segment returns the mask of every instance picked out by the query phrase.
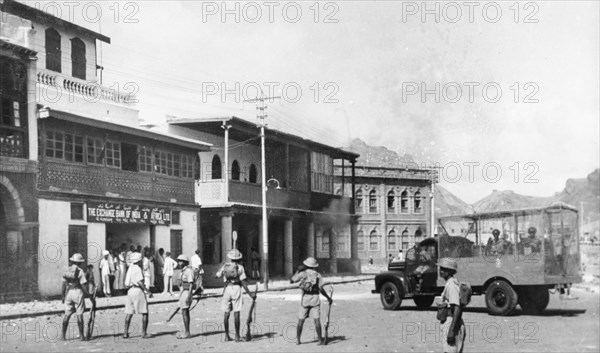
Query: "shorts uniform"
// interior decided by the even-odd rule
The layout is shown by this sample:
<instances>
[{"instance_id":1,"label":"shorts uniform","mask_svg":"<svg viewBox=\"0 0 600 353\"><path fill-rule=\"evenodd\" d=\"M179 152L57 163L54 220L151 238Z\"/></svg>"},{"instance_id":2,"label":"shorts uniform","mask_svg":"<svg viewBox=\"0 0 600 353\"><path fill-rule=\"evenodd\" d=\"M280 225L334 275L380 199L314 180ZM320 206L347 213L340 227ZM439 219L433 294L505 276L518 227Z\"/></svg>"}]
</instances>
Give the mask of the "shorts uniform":
<instances>
[{"instance_id":1,"label":"shorts uniform","mask_svg":"<svg viewBox=\"0 0 600 353\"><path fill-rule=\"evenodd\" d=\"M146 296L143 290L135 285L141 281L144 282L144 277L142 271L139 266L132 264L129 268L126 275L125 284L129 289L127 295L125 306L125 314L129 315L132 314L148 314L148 304Z\"/></svg>"},{"instance_id":2,"label":"shorts uniform","mask_svg":"<svg viewBox=\"0 0 600 353\"><path fill-rule=\"evenodd\" d=\"M221 307L222 311L227 313L232 311L235 312L241 312L243 304L242 295L242 287L241 282L247 279L243 265L237 264L236 263L238 275L235 277L229 278L225 278L223 275L225 265L224 264L217 273L217 277L223 277L226 284L223 295L221 303Z\"/></svg>"},{"instance_id":3,"label":"shorts uniform","mask_svg":"<svg viewBox=\"0 0 600 353\"><path fill-rule=\"evenodd\" d=\"M442 334L442 339L441 339L444 352L462 352L465 338L465 326L461 319L458 333L455 339L455 345L449 345L446 339L448 335L448 331L453 321L453 316L449 314L446 320L441 326ZM449 305L453 304L460 307L460 290L459 281L454 277L450 277L447 282L442 293L442 303L446 303Z\"/></svg>"},{"instance_id":4,"label":"shorts uniform","mask_svg":"<svg viewBox=\"0 0 600 353\"><path fill-rule=\"evenodd\" d=\"M190 291L193 290L192 286L194 282L194 270L189 266L187 266L182 269L181 274L181 281L183 290L181 292L179 299L179 307L182 309L189 309L190 305L186 302Z\"/></svg>"},{"instance_id":5,"label":"shorts uniform","mask_svg":"<svg viewBox=\"0 0 600 353\"><path fill-rule=\"evenodd\" d=\"M307 269L294 275L292 278L293 282L302 282L309 278L316 283L308 293L303 290L302 294L301 303L298 314L298 319L307 319L309 316L315 319L320 319L320 290L323 285L323 280L321 275L317 272L311 269Z\"/></svg>"},{"instance_id":6,"label":"shorts uniform","mask_svg":"<svg viewBox=\"0 0 600 353\"><path fill-rule=\"evenodd\" d=\"M72 265L67 269L67 273L63 277L63 282L66 282L67 290L65 297L65 314L70 314L74 313L77 315L83 315L85 311L84 292L83 294L82 286L86 286L87 282L85 274L77 265ZM76 278L66 278L67 274L76 274Z\"/></svg>"}]
</instances>

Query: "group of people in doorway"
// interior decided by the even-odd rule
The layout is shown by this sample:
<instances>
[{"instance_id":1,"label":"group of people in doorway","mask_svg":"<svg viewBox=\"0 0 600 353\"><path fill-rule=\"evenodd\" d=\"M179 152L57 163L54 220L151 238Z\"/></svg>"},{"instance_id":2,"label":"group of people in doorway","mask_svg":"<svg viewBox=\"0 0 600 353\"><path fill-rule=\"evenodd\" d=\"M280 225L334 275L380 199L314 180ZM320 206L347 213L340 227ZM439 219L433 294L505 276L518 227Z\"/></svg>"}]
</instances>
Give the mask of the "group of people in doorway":
<instances>
[{"instance_id":1,"label":"group of people in doorway","mask_svg":"<svg viewBox=\"0 0 600 353\"><path fill-rule=\"evenodd\" d=\"M256 293L249 290L245 268L241 263L243 256L239 250L233 249L227 253L227 260L214 275L223 279L224 287L221 303L225 333L225 341L241 341L240 328L240 315L243 305L242 295L244 290L252 300L256 300ZM83 315L85 311L84 297L89 297L92 301L93 310L95 307L95 282L89 266L87 271L81 267L85 261L81 254L76 253L70 259L70 265L62 276L63 286L62 296L65 309L61 338L65 340L70 317L76 313L80 340L89 339L92 331L88 327L88 336L84 335L84 326ZM169 252L165 253L163 268L165 292L169 293L172 283L172 274L168 275L169 271L177 267L181 269L181 284L178 307L182 314L183 332L176 338L183 339L190 338L190 312L193 308L192 301L195 296L199 302L203 292L202 279L203 270L198 251L190 259L186 254L179 255L176 260L171 259ZM149 283L144 273L145 256L135 250L124 256L127 265L124 278L124 286L128 291L124 310L125 318L123 337L129 339L129 327L134 314L142 315L142 338L149 338L148 327L149 318L148 299L151 295ZM298 283L302 291L302 295L298 317L297 336L297 344L301 344L301 337L304 320L311 316L314 320L319 344L323 344L320 319L320 297L321 293L332 305L332 297L324 289L325 283L322 277L317 271L318 263L313 257L309 257L300 265L289 282ZM233 340L229 333L230 313L233 312L235 333ZM110 259L106 253L101 261L103 268ZM253 262L252 277L258 271Z\"/></svg>"},{"instance_id":2,"label":"group of people in doorway","mask_svg":"<svg viewBox=\"0 0 600 353\"><path fill-rule=\"evenodd\" d=\"M160 248L156 253L154 248L130 245L129 248L124 242L120 247L112 250L103 250L101 259L97 265L100 276L97 287L100 295L107 297L126 294L128 289L125 283L128 269L132 263L130 257L135 253L142 255L142 272L146 288L152 293L162 293L170 295L174 295L173 288L173 281L174 271L177 267L178 263L172 256L170 252ZM202 264L198 251L191 258L191 265L195 268L200 268ZM93 274L94 265L90 264L87 268L86 274L89 279L94 279Z\"/></svg>"}]
</instances>

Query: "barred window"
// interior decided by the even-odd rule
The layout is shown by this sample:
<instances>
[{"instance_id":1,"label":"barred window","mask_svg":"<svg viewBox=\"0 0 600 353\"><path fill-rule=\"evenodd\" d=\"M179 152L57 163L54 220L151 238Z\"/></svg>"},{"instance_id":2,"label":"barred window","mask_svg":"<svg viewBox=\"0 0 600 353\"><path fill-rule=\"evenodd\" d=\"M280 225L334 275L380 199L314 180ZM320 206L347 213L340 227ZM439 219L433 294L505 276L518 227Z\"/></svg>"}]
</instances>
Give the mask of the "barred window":
<instances>
[{"instance_id":1,"label":"barred window","mask_svg":"<svg viewBox=\"0 0 600 353\"><path fill-rule=\"evenodd\" d=\"M182 155L181 158L181 177L186 178L193 178L194 176L193 174L194 170L194 158L191 156L186 155Z\"/></svg>"},{"instance_id":2,"label":"barred window","mask_svg":"<svg viewBox=\"0 0 600 353\"><path fill-rule=\"evenodd\" d=\"M396 250L396 234L394 230L391 230L388 234L388 250Z\"/></svg>"},{"instance_id":3,"label":"barred window","mask_svg":"<svg viewBox=\"0 0 600 353\"><path fill-rule=\"evenodd\" d=\"M147 147L140 147L139 154L139 170L145 172L152 172L152 152L151 148Z\"/></svg>"},{"instance_id":4,"label":"barred window","mask_svg":"<svg viewBox=\"0 0 600 353\"><path fill-rule=\"evenodd\" d=\"M418 190L414 195L414 213L421 213L423 212L422 205L422 201L421 194Z\"/></svg>"},{"instance_id":5,"label":"barred window","mask_svg":"<svg viewBox=\"0 0 600 353\"><path fill-rule=\"evenodd\" d=\"M388 193L387 198L387 212L390 213L395 213L396 211L396 196L394 191L392 190L391 189Z\"/></svg>"},{"instance_id":6,"label":"barred window","mask_svg":"<svg viewBox=\"0 0 600 353\"><path fill-rule=\"evenodd\" d=\"M47 157L66 160L66 161L83 163L83 137L72 134L50 130L46 132L46 143L45 154Z\"/></svg>"},{"instance_id":7,"label":"barred window","mask_svg":"<svg viewBox=\"0 0 600 353\"><path fill-rule=\"evenodd\" d=\"M116 143L111 141L107 141L106 144L106 149L105 153L106 157L106 165L108 166L119 167L120 169L121 163L121 147L120 143Z\"/></svg>"},{"instance_id":8,"label":"barred window","mask_svg":"<svg viewBox=\"0 0 600 353\"><path fill-rule=\"evenodd\" d=\"M174 157L173 153L161 151L155 151L155 171L161 174L173 176L174 174Z\"/></svg>"},{"instance_id":9,"label":"barred window","mask_svg":"<svg viewBox=\"0 0 600 353\"><path fill-rule=\"evenodd\" d=\"M376 230L372 230L369 237L369 248L371 251L375 251L379 250L379 235L378 235Z\"/></svg>"},{"instance_id":10,"label":"barred window","mask_svg":"<svg viewBox=\"0 0 600 353\"><path fill-rule=\"evenodd\" d=\"M403 191L401 194L401 205L400 203L401 209L401 213L408 213L408 195L407 191Z\"/></svg>"},{"instance_id":11,"label":"barred window","mask_svg":"<svg viewBox=\"0 0 600 353\"><path fill-rule=\"evenodd\" d=\"M311 152L311 178L312 190L320 192L333 194L333 159L328 155L315 152Z\"/></svg>"},{"instance_id":12,"label":"barred window","mask_svg":"<svg viewBox=\"0 0 600 353\"><path fill-rule=\"evenodd\" d=\"M105 155L104 146L102 139L87 137L87 160L88 164L104 164L103 160Z\"/></svg>"},{"instance_id":13,"label":"barred window","mask_svg":"<svg viewBox=\"0 0 600 353\"><path fill-rule=\"evenodd\" d=\"M371 191L369 194L369 213L378 213L377 200L377 195L375 190L371 190Z\"/></svg>"}]
</instances>

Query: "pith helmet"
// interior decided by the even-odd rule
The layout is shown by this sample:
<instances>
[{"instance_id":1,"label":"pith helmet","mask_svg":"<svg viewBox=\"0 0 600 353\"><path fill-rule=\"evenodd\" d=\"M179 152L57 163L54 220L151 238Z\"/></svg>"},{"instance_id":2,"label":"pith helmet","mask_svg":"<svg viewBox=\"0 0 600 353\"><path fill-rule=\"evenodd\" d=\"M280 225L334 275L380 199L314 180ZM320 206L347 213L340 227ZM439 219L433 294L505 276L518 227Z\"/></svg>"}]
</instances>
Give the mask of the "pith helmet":
<instances>
[{"instance_id":1,"label":"pith helmet","mask_svg":"<svg viewBox=\"0 0 600 353\"><path fill-rule=\"evenodd\" d=\"M70 261L75 262L85 262L85 260L81 254L79 253L74 253L70 259Z\"/></svg>"},{"instance_id":2,"label":"pith helmet","mask_svg":"<svg viewBox=\"0 0 600 353\"><path fill-rule=\"evenodd\" d=\"M188 256L187 256L183 254L182 254L177 257L178 262L179 261L184 261L189 262L189 260Z\"/></svg>"},{"instance_id":3,"label":"pith helmet","mask_svg":"<svg viewBox=\"0 0 600 353\"><path fill-rule=\"evenodd\" d=\"M437 265L440 267L446 268L449 269L456 271L458 267L457 262L455 259L447 258L443 258L441 259L440 259Z\"/></svg>"},{"instance_id":4,"label":"pith helmet","mask_svg":"<svg viewBox=\"0 0 600 353\"><path fill-rule=\"evenodd\" d=\"M498 229L494 229L492 232L492 235L496 236L497 235L499 236L500 235L500 231Z\"/></svg>"},{"instance_id":5,"label":"pith helmet","mask_svg":"<svg viewBox=\"0 0 600 353\"><path fill-rule=\"evenodd\" d=\"M232 260L238 260L242 258L243 256L240 251L236 249L232 249L227 253L227 257Z\"/></svg>"},{"instance_id":6,"label":"pith helmet","mask_svg":"<svg viewBox=\"0 0 600 353\"><path fill-rule=\"evenodd\" d=\"M303 261L303 264L308 267L315 268L319 266L315 258L313 257L308 257L307 259Z\"/></svg>"}]
</instances>

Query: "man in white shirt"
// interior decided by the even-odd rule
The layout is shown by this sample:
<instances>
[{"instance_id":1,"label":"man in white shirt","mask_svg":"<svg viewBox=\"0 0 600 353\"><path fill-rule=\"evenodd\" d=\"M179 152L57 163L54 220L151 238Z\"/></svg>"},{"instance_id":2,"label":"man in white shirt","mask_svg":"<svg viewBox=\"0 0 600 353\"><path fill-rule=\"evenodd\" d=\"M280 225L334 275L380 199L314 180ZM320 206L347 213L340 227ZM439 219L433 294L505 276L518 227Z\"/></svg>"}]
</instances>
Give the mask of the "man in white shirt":
<instances>
[{"instance_id":1,"label":"man in white shirt","mask_svg":"<svg viewBox=\"0 0 600 353\"><path fill-rule=\"evenodd\" d=\"M172 297L173 291L172 287L173 287L172 279L174 272L174 270L178 265L176 261L171 258L171 252L166 252L163 271L164 281L164 287L163 294L169 293Z\"/></svg>"},{"instance_id":2,"label":"man in white shirt","mask_svg":"<svg viewBox=\"0 0 600 353\"><path fill-rule=\"evenodd\" d=\"M103 291L106 297L111 297L110 282L110 275L112 274L111 267L111 262L109 258L110 255L108 250L102 250L103 257L100 263L99 267L101 274Z\"/></svg>"},{"instance_id":3,"label":"man in white shirt","mask_svg":"<svg viewBox=\"0 0 600 353\"><path fill-rule=\"evenodd\" d=\"M195 281L195 286L199 291L203 290L202 283L202 276L204 272L202 267L202 263L201 259L199 255L200 253L200 249L195 250L195 254L191 257L191 261L190 266L192 267L194 275Z\"/></svg>"}]
</instances>

